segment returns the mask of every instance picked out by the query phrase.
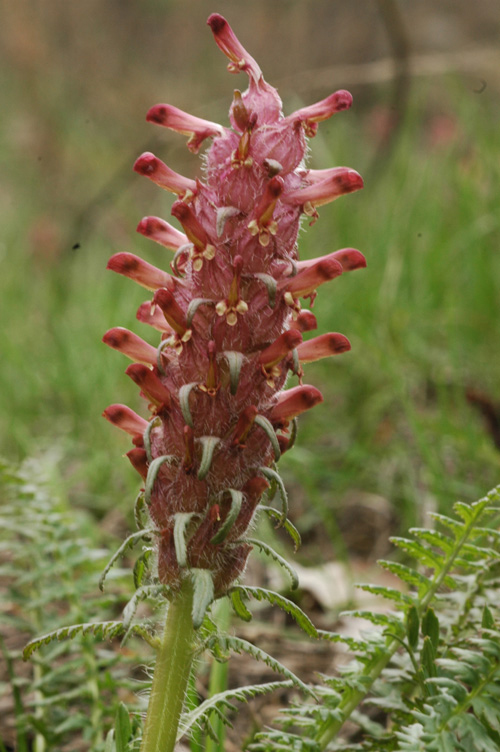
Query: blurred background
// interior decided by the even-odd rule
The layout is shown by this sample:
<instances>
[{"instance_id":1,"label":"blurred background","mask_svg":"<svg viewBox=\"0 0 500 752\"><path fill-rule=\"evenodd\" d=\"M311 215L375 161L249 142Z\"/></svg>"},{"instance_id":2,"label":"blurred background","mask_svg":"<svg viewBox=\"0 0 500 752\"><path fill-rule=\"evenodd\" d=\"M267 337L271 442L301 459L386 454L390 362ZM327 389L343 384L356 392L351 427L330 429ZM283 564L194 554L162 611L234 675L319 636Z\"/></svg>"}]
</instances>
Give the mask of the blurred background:
<instances>
[{"instance_id":1,"label":"blurred background","mask_svg":"<svg viewBox=\"0 0 500 752\"><path fill-rule=\"evenodd\" d=\"M131 251L160 266L170 263L169 253L134 233L139 220L150 213L169 218L171 198L131 170L139 153L150 149L174 169L191 176L200 173L200 162L186 150L183 137L144 122L151 105L165 101L205 118L225 123L233 89L246 87L246 79L230 75L205 23L210 12L222 12L282 97L286 114L342 88L354 94L354 108L323 123L311 145L311 167L349 165L365 176L365 190L321 209L319 222L301 235L301 254L307 258L351 245L366 253L368 268L342 277L320 291L315 307L321 331L341 331L352 341L352 352L307 368L307 382L320 385L326 402L300 421L299 442L281 465L291 496L291 516L305 538L303 560L370 558L385 553L388 534L424 522L427 510L446 510L458 496L471 501L500 480L500 259L499 248L500 8L498 0L355 0L217 0L84 0L4 0L1 7L0 236L0 453L13 460L55 451L60 476L74 506L88 508L99 520L115 513L128 521L139 480L123 456L130 442L99 416L108 403L124 402L142 411L136 388L124 375L125 359L99 342L106 329L126 325L153 343L155 335L135 320L136 309L146 296L131 282L105 271L107 259L116 251Z\"/></svg>"}]
</instances>

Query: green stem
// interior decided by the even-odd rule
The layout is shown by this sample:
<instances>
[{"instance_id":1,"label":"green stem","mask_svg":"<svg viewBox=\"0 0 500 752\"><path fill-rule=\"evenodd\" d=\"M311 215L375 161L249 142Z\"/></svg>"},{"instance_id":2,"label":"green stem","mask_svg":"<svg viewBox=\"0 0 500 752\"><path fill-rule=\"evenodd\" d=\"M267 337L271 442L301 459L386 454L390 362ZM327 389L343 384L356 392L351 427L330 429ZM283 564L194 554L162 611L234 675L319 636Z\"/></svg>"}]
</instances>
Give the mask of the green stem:
<instances>
[{"instance_id":1,"label":"green stem","mask_svg":"<svg viewBox=\"0 0 500 752\"><path fill-rule=\"evenodd\" d=\"M194 630L192 620L193 586L190 579L186 579L178 593L174 595L168 609L166 624L158 654L142 741L141 752L173 752L175 746L180 716L182 711L190 673L194 650Z\"/></svg>"}]
</instances>

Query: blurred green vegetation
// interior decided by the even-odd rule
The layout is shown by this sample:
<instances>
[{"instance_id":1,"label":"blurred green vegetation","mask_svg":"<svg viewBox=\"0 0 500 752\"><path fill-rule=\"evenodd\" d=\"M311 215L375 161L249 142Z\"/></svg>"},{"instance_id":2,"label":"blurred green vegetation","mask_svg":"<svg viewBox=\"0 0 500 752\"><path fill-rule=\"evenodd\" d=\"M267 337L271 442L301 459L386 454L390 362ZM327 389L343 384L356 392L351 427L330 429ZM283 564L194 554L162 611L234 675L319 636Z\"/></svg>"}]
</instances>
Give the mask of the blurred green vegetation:
<instances>
[{"instance_id":1,"label":"blurred green vegetation","mask_svg":"<svg viewBox=\"0 0 500 752\"><path fill-rule=\"evenodd\" d=\"M500 310L498 92L493 85L478 94L476 78L452 74L412 80L408 107L399 126L395 126L390 108L390 83L358 88L355 108L324 123L311 145L313 167L347 164L365 175L365 190L321 209L319 222L300 236L301 256L310 257L351 245L366 253L369 268L345 275L319 291L315 307L320 332L341 331L352 341L352 352L306 368L306 382L320 385L325 403L301 420L298 444L281 463L292 493L292 518L305 529L341 508L349 494L374 494L387 499L397 521L405 527L419 521L428 507L446 508L455 497L475 498L499 481L500 452L491 430L496 416L500 425ZM183 138L142 123L144 112L162 98L186 109L188 96L181 83L167 97L157 70L145 90L139 89L144 67L129 78L109 75L103 87L108 97L80 97L67 70L51 65L31 77L25 67L1 69L0 84L9 94L0 130L2 221L0 304L2 367L0 374L0 453L13 458L36 454L55 444L63 453L62 469L74 503L103 514L112 507L130 511L138 478L123 455L130 442L99 417L110 402L124 402L141 411L137 390L123 374L127 362L99 342L106 329L118 325L132 328L154 344L155 334L134 320L136 308L147 297L131 283L104 271L108 256L119 250L134 251L156 265L169 264L169 253L133 233L143 214L169 215L169 199L130 171L140 150L151 149L175 169L192 175L198 161L183 153ZM193 55L197 69L182 74L201 75L205 98L188 109L215 120L226 116L219 98L225 63L205 32L207 45ZM331 93L317 91L300 99L284 99L287 111ZM208 77L215 65L220 68L211 103ZM244 85L228 76L224 79L228 107L234 85ZM130 100L139 111L130 124ZM151 25L158 4L148 4ZM128 101L122 112L116 107L120 97ZM273 69L265 69L266 78L274 84ZM492 414L489 424L483 416L489 404ZM190 49L184 49L182 61L190 60ZM253 53L249 31L244 41ZM331 89L347 85L337 79ZM286 66L293 75L293 59Z\"/></svg>"}]
</instances>

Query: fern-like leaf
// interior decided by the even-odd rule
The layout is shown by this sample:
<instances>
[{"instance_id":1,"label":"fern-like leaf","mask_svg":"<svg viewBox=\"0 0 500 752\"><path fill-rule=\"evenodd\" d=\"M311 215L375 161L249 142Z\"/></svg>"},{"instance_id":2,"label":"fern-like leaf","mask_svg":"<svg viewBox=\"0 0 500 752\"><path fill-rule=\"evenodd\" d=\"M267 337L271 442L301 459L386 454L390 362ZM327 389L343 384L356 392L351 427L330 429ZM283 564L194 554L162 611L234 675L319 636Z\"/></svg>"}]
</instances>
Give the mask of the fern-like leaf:
<instances>
[{"instance_id":1,"label":"fern-like leaf","mask_svg":"<svg viewBox=\"0 0 500 752\"><path fill-rule=\"evenodd\" d=\"M251 656L256 660L264 663L274 671L289 680L298 688L307 695L314 695L311 689L291 671L278 661L261 649L246 640L231 635L215 636L208 644L208 648L215 656L220 655L220 651L223 653L229 650L238 654L245 653ZM216 646L218 653L213 653Z\"/></svg>"},{"instance_id":2,"label":"fern-like leaf","mask_svg":"<svg viewBox=\"0 0 500 752\"><path fill-rule=\"evenodd\" d=\"M25 647L23 651L23 658L26 662L36 650L56 640L72 639L78 635L86 635L91 634L98 639L112 639L125 631L124 623L117 621L108 621L106 622L92 622L66 626L48 633L29 642ZM141 625L133 625L133 632L142 637L149 643L151 642L151 636L147 629Z\"/></svg>"},{"instance_id":3,"label":"fern-like leaf","mask_svg":"<svg viewBox=\"0 0 500 752\"><path fill-rule=\"evenodd\" d=\"M271 605L276 605L290 615L303 630L311 637L317 637L318 633L308 616L293 602L281 595L272 591L258 587L234 586L229 592L230 594L237 593L244 597L249 598L251 597L259 601L267 600Z\"/></svg>"},{"instance_id":4,"label":"fern-like leaf","mask_svg":"<svg viewBox=\"0 0 500 752\"><path fill-rule=\"evenodd\" d=\"M193 710L182 715L180 723L178 737L179 740L194 727L200 724L204 724L209 721L212 713L217 713L222 720L229 724L224 713L229 709L233 709L231 701L234 700L242 702L247 702L252 698L270 693L279 689L287 688L293 686L292 681L277 681L258 685L250 685L224 691L211 697L206 700Z\"/></svg>"}]
</instances>

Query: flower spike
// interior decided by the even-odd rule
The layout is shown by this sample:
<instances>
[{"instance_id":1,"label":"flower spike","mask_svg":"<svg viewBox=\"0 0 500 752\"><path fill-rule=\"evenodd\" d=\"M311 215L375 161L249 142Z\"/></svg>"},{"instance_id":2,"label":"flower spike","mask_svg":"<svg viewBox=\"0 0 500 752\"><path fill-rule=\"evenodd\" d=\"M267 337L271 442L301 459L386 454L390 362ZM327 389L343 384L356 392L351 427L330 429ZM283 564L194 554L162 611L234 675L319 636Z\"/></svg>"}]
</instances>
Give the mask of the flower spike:
<instances>
[{"instance_id":1,"label":"flower spike","mask_svg":"<svg viewBox=\"0 0 500 752\"><path fill-rule=\"evenodd\" d=\"M299 260L297 242L302 214L317 217L317 208L363 186L358 173L345 167L306 170L307 139L315 134L319 123L351 105L351 96L342 89L283 118L280 95L264 79L260 68L222 16L213 13L207 20L218 46L228 59L230 72L248 74L248 89L234 92L229 112L230 128L191 115L170 104L157 104L148 111L147 120L188 137L188 148L195 153L208 140L203 179L195 180L177 173L149 151L135 162L135 170L175 195L171 214L180 224L178 230L157 216L145 216L136 231L174 253L160 269L130 253L115 253L107 267L151 290L152 299L139 306L137 319L159 333L153 346L121 326L108 330L103 341L135 362L125 370L147 401L149 420L145 420L124 405L112 405L104 412L106 419L131 435L133 448L125 455L144 481L143 504L157 533L150 544L155 548L153 578L175 598L190 581L195 592L194 621L198 627L212 600L226 594L243 571L252 546L247 532L264 493L279 490L282 508L264 507L298 542L299 535L287 518L288 501L283 482L275 467L283 452L291 450L295 441L297 416L324 400L316 387L302 384L303 368L313 361L349 350L349 340L339 333L323 334L303 341L304 333L318 329L316 317L308 310L300 310L303 297L312 302L320 285L367 263L360 251L348 247L312 260ZM284 389L288 374L298 377L299 385Z\"/></svg>"}]
</instances>

